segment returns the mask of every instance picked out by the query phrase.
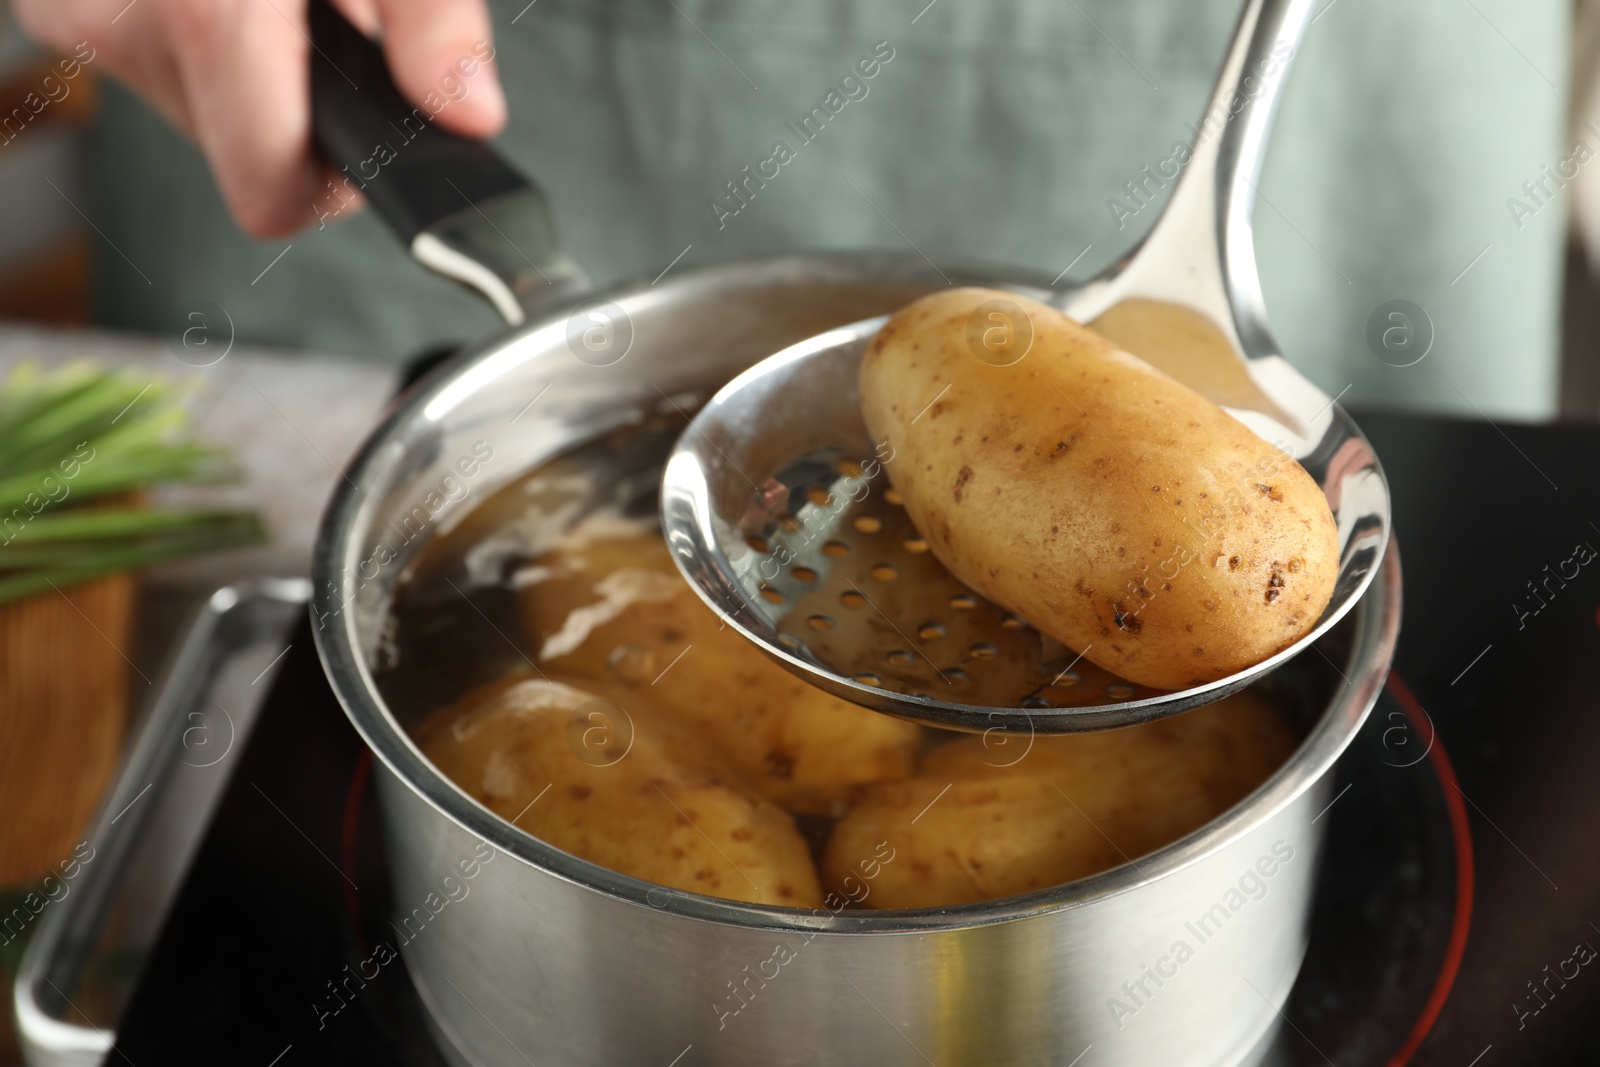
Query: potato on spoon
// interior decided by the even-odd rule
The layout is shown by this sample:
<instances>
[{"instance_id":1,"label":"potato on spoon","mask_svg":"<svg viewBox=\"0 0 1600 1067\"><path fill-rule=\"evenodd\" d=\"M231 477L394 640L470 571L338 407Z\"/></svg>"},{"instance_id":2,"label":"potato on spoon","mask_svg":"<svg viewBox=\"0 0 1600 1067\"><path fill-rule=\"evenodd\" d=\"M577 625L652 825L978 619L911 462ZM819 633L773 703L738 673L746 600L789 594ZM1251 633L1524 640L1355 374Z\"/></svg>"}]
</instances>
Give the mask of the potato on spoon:
<instances>
[{"instance_id":1,"label":"potato on spoon","mask_svg":"<svg viewBox=\"0 0 1600 1067\"><path fill-rule=\"evenodd\" d=\"M885 469L934 555L961 580L1104 668L1141 684L1174 690L1218 680L1257 664L1311 632L1331 597L1339 570L1339 535L1323 491L1298 463L1207 399L1045 304L995 290L963 288L924 297L891 316L861 359L862 415L874 442L886 442L896 458ZM1024 310L1028 323L987 347L968 340L987 329L982 305L1002 299Z\"/></svg>"}]
</instances>

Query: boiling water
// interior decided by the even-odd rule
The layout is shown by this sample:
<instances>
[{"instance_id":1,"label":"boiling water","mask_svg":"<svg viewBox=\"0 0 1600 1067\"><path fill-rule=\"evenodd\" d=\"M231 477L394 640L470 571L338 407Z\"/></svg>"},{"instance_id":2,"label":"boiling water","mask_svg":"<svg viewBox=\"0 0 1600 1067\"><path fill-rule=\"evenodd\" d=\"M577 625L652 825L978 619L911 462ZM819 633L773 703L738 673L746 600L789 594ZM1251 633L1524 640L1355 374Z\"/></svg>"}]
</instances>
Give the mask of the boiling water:
<instances>
[{"instance_id":1,"label":"boiling water","mask_svg":"<svg viewBox=\"0 0 1600 1067\"><path fill-rule=\"evenodd\" d=\"M387 654L375 675L385 701L408 729L482 685L511 674L541 673L541 650L527 632L517 606L521 597L538 594L542 566L559 565L562 546L571 546L575 529L597 536L633 536L657 530L659 472L683 423L680 416L649 417L537 466L483 500L448 531L435 537L410 564L395 593ZM1330 691L1321 657L1301 657L1260 685L1303 728L1318 709L1317 694ZM618 681L639 684L667 664L639 661L628 638L626 607L606 631L617 646L607 658ZM1047 694L1056 707L1072 703L1075 684L1092 693L1123 682L1084 662L1055 678ZM932 589L948 619L976 610L998 610L945 576L938 582L902 582L902 588ZM920 636L919 653L988 659L990 650L939 642L960 624ZM916 536L889 491L878 504L883 534L904 540ZM984 738L999 765L1007 764L1029 739L997 732ZM796 820L815 852L827 840L832 819L802 815ZM923 727L924 747L948 741L955 735ZM828 591L840 603L828 610L834 615L851 610L848 592ZM855 526L855 545L880 530ZM862 556L863 581L873 581L870 554ZM795 486L792 495L798 502L807 499L806 486ZM941 664L946 671L963 669L959 658ZM1037 635L1018 620L1019 638ZM659 580L682 583L670 573ZM848 459L831 465L848 470Z\"/></svg>"}]
</instances>

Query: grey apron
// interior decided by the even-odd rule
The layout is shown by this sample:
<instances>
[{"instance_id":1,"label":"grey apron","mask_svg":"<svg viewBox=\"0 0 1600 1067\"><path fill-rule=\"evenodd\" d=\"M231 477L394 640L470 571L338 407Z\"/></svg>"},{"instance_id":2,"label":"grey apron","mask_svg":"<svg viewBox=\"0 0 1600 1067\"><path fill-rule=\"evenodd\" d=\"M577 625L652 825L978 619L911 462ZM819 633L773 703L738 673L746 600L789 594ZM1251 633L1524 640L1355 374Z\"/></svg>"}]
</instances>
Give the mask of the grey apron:
<instances>
[{"instance_id":1,"label":"grey apron","mask_svg":"<svg viewBox=\"0 0 1600 1067\"><path fill-rule=\"evenodd\" d=\"M980 258L1084 278L1127 250L1152 222L1165 191L1154 181L1192 133L1238 9L1233 0L868 0L804 3L763 0L517 0L494 4L495 43L512 115L498 147L546 187L569 248L599 283L724 259L804 248L913 248L933 261ZM1565 208L1553 194L1532 214L1507 204L1571 148L1563 144L1566 6L1334 0L1312 24L1286 91L1256 206L1256 241L1269 313L1288 356L1327 392L1353 402L1541 418L1553 412L1557 377L1557 316ZM147 286L118 255L100 257L96 317L109 326L177 333L187 305L202 298L224 306L245 341L397 359L486 332L496 321L481 303L412 264L373 217L344 217L278 241L251 241L230 224L196 151L126 94L111 91L87 146L93 218L153 281ZM1370 326L1395 299L1421 307L1432 345L1419 363L1374 355Z\"/></svg>"}]
</instances>

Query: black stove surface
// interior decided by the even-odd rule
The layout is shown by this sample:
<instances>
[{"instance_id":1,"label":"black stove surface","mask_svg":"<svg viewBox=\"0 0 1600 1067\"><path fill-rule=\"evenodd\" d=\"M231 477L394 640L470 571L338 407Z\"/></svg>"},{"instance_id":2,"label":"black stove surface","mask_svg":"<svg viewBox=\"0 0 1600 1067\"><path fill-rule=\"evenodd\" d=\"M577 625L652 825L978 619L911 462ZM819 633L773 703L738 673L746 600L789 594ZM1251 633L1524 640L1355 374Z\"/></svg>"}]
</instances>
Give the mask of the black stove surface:
<instances>
[{"instance_id":1,"label":"black stove surface","mask_svg":"<svg viewBox=\"0 0 1600 1067\"><path fill-rule=\"evenodd\" d=\"M1309 951L1269 1064L1593 1064L1600 1046L1600 977L1585 973L1600 939L1600 808L1594 799L1600 775L1600 581L1587 564L1600 540L1600 428L1499 427L1486 423L1369 414L1360 418L1391 476L1405 575L1406 608L1396 672L1367 725L1339 764ZM153 1063L440 1065L399 961L364 983L349 979L378 938L389 909L381 839L369 799L365 750L331 694L303 626L237 766L232 781L122 1023L112 1062Z\"/></svg>"}]
</instances>

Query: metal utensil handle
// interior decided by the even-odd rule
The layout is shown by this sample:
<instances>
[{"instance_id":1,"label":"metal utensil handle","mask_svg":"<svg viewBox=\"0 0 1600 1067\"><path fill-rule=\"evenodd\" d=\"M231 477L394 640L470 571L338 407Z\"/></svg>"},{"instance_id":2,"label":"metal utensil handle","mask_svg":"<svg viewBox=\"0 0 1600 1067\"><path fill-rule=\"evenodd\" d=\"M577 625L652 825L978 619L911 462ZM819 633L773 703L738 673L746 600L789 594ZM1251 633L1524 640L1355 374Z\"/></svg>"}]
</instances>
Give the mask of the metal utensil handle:
<instances>
[{"instance_id":1,"label":"metal utensil handle","mask_svg":"<svg viewBox=\"0 0 1600 1067\"><path fill-rule=\"evenodd\" d=\"M1251 0L1241 17L1241 23L1208 108L1200 124L1201 135L1220 124L1220 132L1201 145L1197 154L1214 153L1214 159L1195 159L1202 169L1213 170L1218 220L1217 231L1225 268L1243 254L1254 267L1253 244L1249 225L1270 130L1288 69L1309 25L1314 0Z\"/></svg>"},{"instance_id":2,"label":"metal utensil handle","mask_svg":"<svg viewBox=\"0 0 1600 1067\"><path fill-rule=\"evenodd\" d=\"M170 664L114 783L103 799L85 839L93 850L69 891L44 911L19 967L13 998L19 1041L28 1063L40 1067L96 1067L111 1050L115 1036L110 1030L66 1021L67 992L76 985L101 935L108 909L146 844L150 824L176 760L182 756L185 733L193 713L205 711L212 684L233 656L253 643L273 638L299 616L310 596L310 583L302 579L267 579L253 584L220 588L199 612ZM227 777L219 774L216 796L225 788Z\"/></svg>"},{"instance_id":3,"label":"metal utensil handle","mask_svg":"<svg viewBox=\"0 0 1600 1067\"><path fill-rule=\"evenodd\" d=\"M1224 96L1221 85L1206 116L1215 115L1217 106L1254 94L1235 121L1227 122L1217 140L1213 195L1217 213L1215 228L1222 285L1232 308L1233 324L1241 352L1251 360L1278 356L1280 350L1269 329L1256 258L1251 219L1268 138L1288 68L1310 24L1314 0L1262 0L1257 9L1254 31L1238 57L1234 86ZM1237 43L1228 56L1231 67L1241 47Z\"/></svg>"},{"instance_id":4,"label":"metal utensil handle","mask_svg":"<svg viewBox=\"0 0 1600 1067\"><path fill-rule=\"evenodd\" d=\"M1218 325L1267 336L1250 224L1257 183L1282 84L1310 20L1313 0L1247 0L1205 111L1190 130L1194 137L1170 198L1150 233L1128 258L1107 270L1107 285L1090 285L1075 310L1088 319L1129 295L1171 300L1207 313ZM1175 176L1160 165L1146 169L1123 189L1140 202L1162 189ZM1252 356L1262 348L1246 343L1240 346Z\"/></svg>"},{"instance_id":5,"label":"metal utensil handle","mask_svg":"<svg viewBox=\"0 0 1600 1067\"><path fill-rule=\"evenodd\" d=\"M330 208L317 210L321 218L359 190L423 265L484 295L512 326L526 321L524 306L532 297L587 288L587 279L562 249L551 223L547 200L541 190L486 143L449 132L436 124L432 109L408 102L395 84L382 51L326 0L311 0L308 11L311 35L311 96L313 139L319 155L340 172L327 189ZM479 57L463 56L469 70Z\"/></svg>"}]
</instances>

